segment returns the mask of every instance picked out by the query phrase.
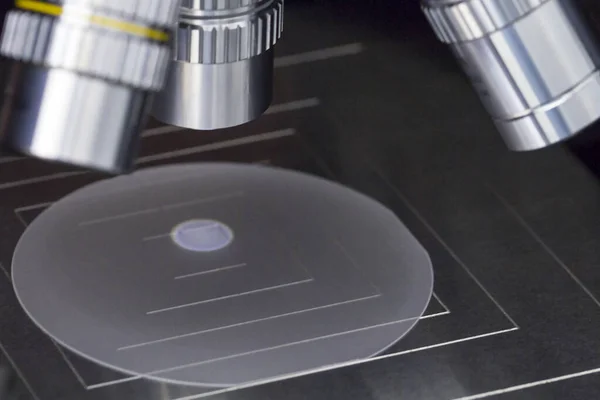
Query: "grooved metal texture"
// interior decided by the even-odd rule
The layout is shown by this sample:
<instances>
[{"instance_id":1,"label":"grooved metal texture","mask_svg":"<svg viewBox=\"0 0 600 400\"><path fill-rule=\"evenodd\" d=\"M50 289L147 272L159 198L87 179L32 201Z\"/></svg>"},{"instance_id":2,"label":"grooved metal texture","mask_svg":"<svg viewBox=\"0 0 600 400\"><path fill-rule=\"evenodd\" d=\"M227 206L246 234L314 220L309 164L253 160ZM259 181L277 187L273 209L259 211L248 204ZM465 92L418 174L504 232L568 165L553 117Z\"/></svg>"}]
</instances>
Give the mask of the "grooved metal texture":
<instances>
[{"instance_id":1,"label":"grooved metal texture","mask_svg":"<svg viewBox=\"0 0 600 400\"><path fill-rule=\"evenodd\" d=\"M422 6L423 11L439 39L446 43L453 43L478 39L502 28L531 12L550 0L470 0L450 3L446 3L432 0L424 0Z\"/></svg>"},{"instance_id":2,"label":"grooved metal texture","mask_svg":"<svg viewBox=\"0 0 600 400\"><path fill-rule=\"evenodd\" d=\"M127 0L60 0L55 2L66 7L79 7L91 9L96 13L101 13L115 15L122 18L139 22L144 22L153 25L164 27L170 27L175 24L178 16L178 7L181 2L180 0L137 0L133 1Z\"/></svg>"},{"instance_id":3,"label":"grooved metal texture","mask_svg":"<svg viewBox=\"0 0 600 400\"><path fill-rule=\"evenodd\" d=\"M0 53L5 56L23 62L30 62L50 68L61 68L112 81L146 90L160 90L164 83L164 77L169 58L169 48L164 45L124 34L109 34L103 29L90 26L84 27L79 25L61 22L61 20L51 16L20 11L11 11L7 16L4 33L0 41Z\"/></svg>"},{"instance_id":4,"label":"grooved metal texture","mask_svg":"<svg viewBox=\"0 0 600 400\"><path fill-rule=\"evenodd\" d=\"M264 0L182 0L181 7L190 9L207 11L228 10L245 7L252 6Z\"/></svg>"},{"instance_id":5,"label":"grooved metal texture","mask_svg":"<svg viewBox=\"0 0 600 400\"><path fill-rule=\"evenodd\" d=\"M209 18L196 18L185 15L181 15L179 27L176 31L176 45L174 53L174 60L191 63L206 64L215 64L235 62L248 59L259 55L271 49L280 38L283 30L284 0L273 0L258 8L252 8L241 14L237 13L231 16ZM244 4L257 3L253 0L240 0Z\"/></svg>"}]
</instances>

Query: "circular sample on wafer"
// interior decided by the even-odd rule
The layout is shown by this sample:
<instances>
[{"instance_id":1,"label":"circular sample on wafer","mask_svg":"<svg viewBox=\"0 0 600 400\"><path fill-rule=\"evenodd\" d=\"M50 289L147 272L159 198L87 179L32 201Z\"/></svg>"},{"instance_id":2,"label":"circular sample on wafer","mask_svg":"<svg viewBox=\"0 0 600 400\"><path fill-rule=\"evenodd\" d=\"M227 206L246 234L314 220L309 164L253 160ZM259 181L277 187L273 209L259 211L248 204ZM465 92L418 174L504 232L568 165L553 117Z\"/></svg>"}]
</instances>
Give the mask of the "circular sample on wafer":
<instances>
[{"instance_id":1,"label":"circular sample on wafer","mask_svg":"<svg viewBox=\"0 0 600 400\"><path fill-rule=\"evenodd\" d=\"M112 369L157 380L200 386L227 387L368 358L389 348L413 327L426 308L432 293L433 275L430 260L424 249L392 212L370 198L340 185L305 174L273 168L228 164L186 164L141 170L133 174L93 183L58 201L34 220L18 243L13 261L14 286L20 303L34 322L57 342L85 358ZM204 242L212 251L193 251L173 240L174 227L184 228L185 244Z\"/></svg>"}]
</instances>

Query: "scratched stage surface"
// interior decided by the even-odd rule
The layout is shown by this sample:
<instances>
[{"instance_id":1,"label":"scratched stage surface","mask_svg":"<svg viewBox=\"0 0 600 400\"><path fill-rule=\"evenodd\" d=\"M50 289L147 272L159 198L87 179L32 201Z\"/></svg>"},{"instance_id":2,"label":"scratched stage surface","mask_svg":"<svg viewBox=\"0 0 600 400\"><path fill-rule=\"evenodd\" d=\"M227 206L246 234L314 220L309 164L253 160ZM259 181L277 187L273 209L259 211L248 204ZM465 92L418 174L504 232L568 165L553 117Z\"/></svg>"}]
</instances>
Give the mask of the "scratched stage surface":
<instances>
[{"instance_id":1,"label":"scratched stage surface","mask_svg":"<svg viewBox=\"0 0 600 400\"><path fill-rule=\"evenodd\" d=\"M528 154L509 154L447 50L438 44L410 7L374 5L370 11L349 7L343 12L333 9L331 0L288 4L286 35L278 49L274 105L264 117L246 126L217 132L198 133L152 124L144 135L139 167L194 161L229 161L270 164L300 170L340 181L381 201L396 213L431 254L436 276L434 297L424 317L406 338L377 358L359 364L219 395L215 399L410 400L529 399L600 399L600 183L564 146ZM19 400L148 399L193 399L206 394L196 389L158 385L102 369L59 348L32 325L18 306L9 280L12 251L25 226L51 203L100 176L30 160L2 158L0 170L0 363L11 366L19 372Z\"/></svg>"}]
</instances>

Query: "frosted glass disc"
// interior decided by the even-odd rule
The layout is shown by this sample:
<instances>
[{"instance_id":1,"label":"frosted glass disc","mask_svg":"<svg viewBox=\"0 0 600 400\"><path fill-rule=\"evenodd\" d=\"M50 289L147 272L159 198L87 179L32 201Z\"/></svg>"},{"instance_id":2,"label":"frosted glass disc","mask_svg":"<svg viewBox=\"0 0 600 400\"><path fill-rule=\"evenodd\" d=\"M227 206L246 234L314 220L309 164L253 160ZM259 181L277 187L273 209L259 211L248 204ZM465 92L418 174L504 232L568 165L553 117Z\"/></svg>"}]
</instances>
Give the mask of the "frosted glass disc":
<instances>
[{"instance_id":1,"label":"frosted glass disc","mask_svg":"<svg viewBox=\"0 0 600 400\"><path fill-rule=\"evenodd\" d=\"M433 275L430 260L424 249L392 212L370 198L340 185L304 174L267 167L226 164L187 164L141 170L131 175L102 181L83 188L52 205L31 224L18 243L13 262L14 286L21 304L33 321L61 345L103 366L134 375L191 385L226 387L368 358L383 351L403 337L423 313L432 295Z\"/></svg>"}]
</instances>

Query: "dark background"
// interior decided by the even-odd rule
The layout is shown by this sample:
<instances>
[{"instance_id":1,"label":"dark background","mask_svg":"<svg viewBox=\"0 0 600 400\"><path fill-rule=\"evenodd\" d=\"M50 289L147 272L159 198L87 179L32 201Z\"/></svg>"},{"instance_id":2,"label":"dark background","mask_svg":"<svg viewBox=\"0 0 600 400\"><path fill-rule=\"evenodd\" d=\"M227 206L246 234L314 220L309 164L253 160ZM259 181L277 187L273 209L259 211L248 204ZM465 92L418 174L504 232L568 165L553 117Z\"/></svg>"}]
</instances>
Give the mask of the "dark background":
<instances>
[{"instance_id":1,"label":"dark background","mask_svg":"<svg viewBox=\"0 0 600 400\"><path fill-rule=\"evenodd\" d=\"M320 99L319 107L266 116L242 127L207 133L175 131L142 139L141 158L174 152L173 156L143 165L198 161L261 162L332 178L376 198L395 212L431 254L436 276L435 291L444 305L432 300L433 314L444 314L423 320L384 359L218 396L219 400L287 399L336 400L457 400L474 399L511 400L600 399L600 191L597 156L599 131L595 124L568 143L529 153L509 153L447 48L435 40L415 1L288 0L285 38L277 47L278 58L358 42L365 48L360 54L276 69L274 105L311 97ZM18 400L134 399L147 389L135 383L85 391L48 338L35 328L19 308L10 284L10 261L15 244L25 227L44 207L24 208L54 202L80 187L102 177L34 160L21 160L0 165L0 266L7 268L7 277L0 270L0 362L19 370L21 377L16 380ZM207 146L291 127L298 132L293 137L206 150ZM75 364L89 384L103 380L109 373L92 369L88 364ZM594 0L587 0L588 14L594 20ZM154 121L149 128L161 127Z\"/></svg>"}]
</instances>

